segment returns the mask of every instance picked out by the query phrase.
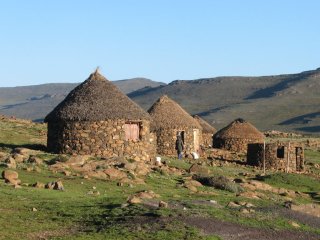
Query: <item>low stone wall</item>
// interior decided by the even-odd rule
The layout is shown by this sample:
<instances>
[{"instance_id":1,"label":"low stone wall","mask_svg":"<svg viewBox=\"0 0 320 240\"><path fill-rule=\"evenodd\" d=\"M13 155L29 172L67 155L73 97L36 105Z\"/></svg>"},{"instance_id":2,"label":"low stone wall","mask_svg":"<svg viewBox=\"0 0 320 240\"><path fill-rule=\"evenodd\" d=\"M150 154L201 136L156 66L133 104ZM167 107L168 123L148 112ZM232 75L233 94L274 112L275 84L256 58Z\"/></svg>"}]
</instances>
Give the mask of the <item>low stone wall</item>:
<instances>
[{"instance_id":1,"label":"low stone wall","mask_svg":"<svg viewBox=\"0 0 320 240\"><path fill-rule=\"evenodd\" d=\"M191 128L189 129L160 129L155 132L155 133L157 140L157 153L161 155L168 156L177 156L177 152L175 148L176 145L177 133L178 132L184 131L184 151L186 155L190 155L191 152L194 152L194 142L193 129ZM199 134L199 140L201 144L202 139L201 134L201 130Z\"/></svg>"},{"instance_id":2,"label":"low stone wall","mask_svg":"<svg viewBox=\"0 0 320 240\"><path fill-rule=\"evenodd\" d=\"M277 142L279 143L270 143L266 144L265 149L265 165L266 169L285 170L283 171L294 172L303 170L304 166L304 149L301 143ZM254 166L263 167L263 144L248 144L247 161L248 164Z\"/></svg>"},{"instance_id":3,"label":"low stone wall","mask_svg":"<svg viewBox=\"0 0 320 240\"><path fill-rule=\"evenodd\" d=\"M258 143L262 140L258 139L247 139L233 138L225 139L215 138L213 141L213 145L215 148L224 149L231 151L243 153L247 153L248 144L253 143Z\"/></svg>"},{"instance_id":4,"label":"low stone wall","mask_svg":"<svg viewBox=\"0 0 320 240\"><path fill-rule=\"evenodd\" d=\"M118 156L130 159L140 160L144 161L149 160L155 156L155 141L154 137L150 132L150 123L147 121L141 121L140 130L140 140L136 141L128 140L125 139L125 120L107 120L109 121L89 122L66 122L48 123L48 150L53 152L70 154L91 155L102 157L111 157Z\"/></svg>"}]
</instances>

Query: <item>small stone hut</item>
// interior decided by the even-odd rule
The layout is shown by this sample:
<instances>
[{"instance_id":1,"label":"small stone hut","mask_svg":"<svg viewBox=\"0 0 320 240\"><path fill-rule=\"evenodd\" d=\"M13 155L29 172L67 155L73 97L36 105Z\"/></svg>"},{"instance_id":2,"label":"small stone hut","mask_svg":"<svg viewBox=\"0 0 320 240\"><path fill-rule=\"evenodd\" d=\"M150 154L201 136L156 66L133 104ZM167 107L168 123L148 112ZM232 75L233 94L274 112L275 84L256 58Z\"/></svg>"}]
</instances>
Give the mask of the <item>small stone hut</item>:
<instances>
[{"instance_id":1,"label":"small stone hut","mask_svg":"<svg viewBox=\"0 0 320 240\"><path fill-rule=\"evenodd\" d=\"M51 112L46 116L45 120L48 124L48 129L47 146L48 150L57 153L89 155L108 157L113 157L117 156L139 160L148 160L155 155L155 144L150 133L150 116L124 94L120 90L97 71L90 75L88 79L71 91L65 99Z\"/></svg>"},{"instance_id":2,"label":"small stone hut","mask_svg":"<svg viewBox=\"0 0 320 240\"><path fill-rule=\"evenodd\" d=\"M226 149L226 150L245 153L247 152L247 145L250 143L264 143L264 135L251 124L243 119L239 118L230 123L230 124L216 133L213 138L213 144L214 148Z\"/></svg>"},{"instance_id":3,"label":"small stone hut","mask_svg":"<svg viewBox=\"0 0 320 240\"><path fill-rule=\"evenodd\" d=\"M263 143L248 144L247 158L247 162L249 165L263 167L264 161L265 161L265 169L283 170L289 172L293 172L302 171L304 168L304 149L303 144L296 142L276 142L274 143L269 143L265 144L265 148Z\"/></svg>"},{"instance_id":4,"label":"small stone hut","mask_svg":"<svg viewBox=\"0 0 320 240\"><path fill-rule=\"evenodd\" d=\"M201 126L202 128L202 141L201 145L202 145L205 147L212 147L213 143L213 135L218 131L206 121L202 118L197 115L193 115L194 119L196 119Z\"/></svg>"},{"instance_id":5,"label":"small stone hut","mask_svg":"<svg viewBox=\"0 0 320 240\"><path fill-rule=\"evenodd\" d=\"M200 153L200 146L202 135L202 128L198 122L190 115L179 105L174 101L168 97L169 96L164 95L157 100L148 111L152 118L151 127L151 131L156 135L157 143L157 153L161 155L174 156L176 155L175 145L176 143L177 135L180 134L184 143L186 155L195 152Z\"/></svg>"}]
</instances>

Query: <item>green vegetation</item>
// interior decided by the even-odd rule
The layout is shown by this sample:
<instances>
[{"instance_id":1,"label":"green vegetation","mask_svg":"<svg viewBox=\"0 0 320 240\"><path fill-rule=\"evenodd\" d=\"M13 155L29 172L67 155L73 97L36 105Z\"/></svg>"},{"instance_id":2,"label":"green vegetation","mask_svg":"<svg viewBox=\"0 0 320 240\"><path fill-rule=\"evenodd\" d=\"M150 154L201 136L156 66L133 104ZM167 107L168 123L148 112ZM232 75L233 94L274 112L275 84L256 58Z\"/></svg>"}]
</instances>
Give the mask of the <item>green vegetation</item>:
<instances>
[{"instance_id":1,"label":"green vegetation","mask_svg":"<svg viewBox=\"0 0 320 240\"><path fill-rule=\"evenodd\" d=\"M163 157L168 166L180 170L180 174L175 174L162 170L153 171L144 178L145 184L126 184L119 186L117 181L101 180L94 178L85 178L75 171L68 175L53 171L45 164L36 167L31 163L23 163L18 166L17 171L22 182L22 188L16 189L0 180L0 239L147 239L205 239L209 240L224 239L213 233L206 233L200 228L185 221L187 219L200 218L205 222L213 219L218 223L228 222L240 227L245 226L266 231L278 231L286 230L306 233L320 234L320 229L295 219L293 220L301 227L297 228L290 224L291 218L282 214L276 209L284 209L283 204L288 200L287 196L261 190L256 191L264 196L252 198L239 195L227 188L204 186L198 186L196 191L192 191L183 185L193 176L186 171L191 167L192 160L181 160ZM19 146L32 147L36 144L44 144L46 138L42 134L46 125L15 121L4 121L0 123L1 128L0 143L6 155L14 148ZM320 192L319 179L312 175L276 173L267 171L267 176L263 178L263 182L273 186L308 193ZM261 170L243 165L231 164L220 164L218 160L215 166L201 165L211 170L210 177L225 176L224 180L238 188L239 184L231 181L233 179L251 180L256 179L256 175L261 174ZM160 196L157 198L144 200L142 204L127 204L128 197L144 190L151 190ZM61 180L65 190L61 191L37 188L31 186L36 182L46 183ZM61 163L65 163L66 159L59 155L47 153L43 151L38 151L34 154L48 163L54 163L57 159ZM305 152L307 160L314 164L319 162L319 152L309 150ZM318 200L307 195L295 196L294 201L304 203L311 203ZM159 200L169 203L169 208L158 208ZM247 204L233 207L229 202ZM0 167L1 172L6 168ZM313 165L306 166L313 169ZM246 207L250 203L253 207Z\"/></svg>"}]
</instances>

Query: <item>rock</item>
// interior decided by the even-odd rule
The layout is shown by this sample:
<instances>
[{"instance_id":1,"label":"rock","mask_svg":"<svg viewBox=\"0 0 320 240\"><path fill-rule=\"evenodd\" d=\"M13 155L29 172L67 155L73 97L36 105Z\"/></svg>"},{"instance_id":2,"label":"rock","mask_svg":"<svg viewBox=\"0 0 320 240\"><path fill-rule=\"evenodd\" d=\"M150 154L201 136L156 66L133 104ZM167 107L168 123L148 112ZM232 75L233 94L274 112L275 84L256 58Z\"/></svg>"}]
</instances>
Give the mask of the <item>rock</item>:
<instances>
[{"instance_id":1,"label":"rock","mask_svg":"<svg viewBox=\"0 0 320 240\"><path fill-rule=\"evenodd\" d=\"M50 182L46 184L45 187L47 189L53 189L55 182Z\"/></svg>"},{"instance_id":2,"label":"rock","mask_svg":"<svg viewBox=\"0 0 320 240\"><path fill-rule=\"evenodd\" d=\"M59 190L63 191L64 189L64 187L61 181L56 181L54 184L53 190L54 189L55 190Z\"/></svg>"},{"instance_id":3,"label":"rock","mask_svg":"<svg viewBox=\"0 0 320 240\"><path fill-rule=\"evenodd\" d=\"M28 155L33 152L33 150L26 148L20 147L15 148L12 152L15 153L22 155Z\"/></svg>"},{"instance_id":4,"label":"rock","mask_svg":"<svg viewBox=\"0 0 320 240\"><path fill-rule=\"evenodd\" d=\"M206 175L210 174L210 172L208 168L202 166L197 164L194 164L189 168L188 172L192 174Z\"/></svg>"},{"instance_id":5,"label":"rock","mask_svg":"<svg viewBox=\"0 0 320 240\"><path fill-rule=\"evenodd\" d=\"M29 163L33 163L37 165L42 165L43 164L43 160L42 159L37 157L33 155L31 155L27 161Z\"/></svg>"},{"instance_id":6,"label":"rock","mask_svg":"<svg viewBox=\"0 0 320 240\"><path fill-rule=\"evenodd\" d=\"M91 157L88 155L77 155L75 156L71 156L65 163L70 166L73 166L80 165L80 166L85 164L85 162Z\"/></svg>"},{"instance_id":7,"label":"rock","mask_svg":"<svg viewBox=\"0 0 320 240\"><path fill-rule=\"evenodd\" d=\"M184 184L185 185L190 185L196 187L200 187L203 185L201 183L195 180L186 180Z\"/></svg>"},{"instance_id":8,"label":"rock","mask_svg":"<svg viewBox=\"0 0 320 240\"><path fill-rule=\"evenodd\" d=\"M32 210L34 212L39 211L37 209L33 207Z\"/></svg>"},{"instance_id":9,"label":"rock","mask_svg":"<svg viewBox=\"0 0 320 240\"><path fill-rule=\"evenodd\" d=\"M150 173L150 169L143 163L139 163L141 164L138 164L135 170L135 173L139 176L145 176Z\"/></svg>"},{"instance_id":10,"label":"rock","mask_svg":"<svg viewBox=\"0 0 320 240\"><path fill-rule=\"evenodd\" d=\"M22 186L17 184L14 184L14 188L17 189L23 188L22 187Z\"/></svg>"},{"instance_id":11,"label":"rock","mask_svg":"<svg viewBox=\"0 0 320 240\"><path fill-rule=\"evenodd\" d=\"M318 204L306 204L302 205L290 204L291 211L292 210L297 211L306 214L311 215L316 217L320 217L320 205Z\"/></svg>"},{"instance_id":12,"label":"rock","mask_svg":"<svg viewBox=\"0 0 320 240\"><path fill-rule=\"evenodd\" d=\"M16 171L8 170L4 170L2 173L2 178L6 180L17 179L18 179L18 173Z\"/></svg>"},{"instance_id":13,"label":"rock","mask_svg":"<svg viewBox=\"0 0 320 240\"><path fill-rule=\"evenodd\" d=\"M37 183L33 184L33 187L38 188L45 188L45 184L40 182L35 182Z\"/></svg>"},{"instance_id":14,"label":"rock","mask_svg":"<svg viewBox=\"0 0 320 240\"><path fill-rule=\"evenodd\" d=\"M137 196L138 198L145 199L151 199L160 197L161 196L157 194L150 190L148 190L139 192L138 193L134 195Z\"/></svg>"},{"instance_id":15,"label":"rock","mask_svg":"<svg viewBox=\"0 0 320 240\"><path fill-rule=\"evenodd\" d=\"M293 221L289 221L288 223L294 227L296 228L300 228L300 225L297 223Z\"/></svg>"},{"instance_id":16,"label":"rock","mask_svg":"<svg viewBox=\"0 0 320 240\"><path fill-rule=\"evenodd\" d=\"M242 208L241 207L240 212L246 214L250 213L250 211L246 208Z\"/></svg>"},{"instance_id":17,"label":"rock","mask_svg":"<svg viewBox=\"0 0 320 240\"><path fill-rule=\"evenodd\" d=\"M162 208L168 208L168 204L169 203L162 201L159 202L159 207Z\"/></svg>"},{"instance_id":18,"label":"rock","mask_svg":"<svg viewBox=\"0 0 320 240\"><path fill-rule=\"evenodd\" d=\"M227 207L232 208L239 208L242 206L234 202L229 202L227 205Z\"/></svg>"},{"instance_id":19,"label":"rock","mask_svg":"<svg viewBox=\"0 0 320 240\"><path fill-rule=\"evenodd\" d=\"M265 197L265 195L261 193L251 191L248 191L244 192L237 194L237 196L244 197L252 199L260 199L264 197Z\"/></svg>"},{"instance_id":20,"label":"rock","mask_svg":"<svg viewBox=\"0 0 320 240\"><path fill-rule=\"evenodd\" d=\"M217 201L215 200L210 200L208 201L212 204L217 204Z\"/></svg>"},{"instance_id":21,"label":"rock","mask_svg":"<svg viewBox=\"0 0 320 240\"><path fill-rule=\"evenodd\" d=\"M15 159L10 156L9 157L5 159L5 162L7 167L12 169L16 169L16 163Z\"/></svg>"},{"instance_id":22,"label":"rock","mask_svg":"<svg viewBox=\"0 0 320 240\"><path fill-rule=\"evenodd\" d=\"M24 160L28 158L28 156L23 155L16 153L15 153L11 156L14 158L17 163L21 163L25 161Z\"/></svg>"},{"instance_id":23,"label":"rock","mask_svg":"<svg viewBox=\"0 0 320 240\"><path fill-rule=\"evenodd\" d=\"M21 180L19 179L6 179L5 182L16 186L16 185L20 185L21 184Z\"/></svg>"},{"instance_id":24,"label":"rock","mask_svg":"<svg viewBox=\"0 0 320 240\"><path fill-rule=\"evenodd\" d=\"M137 204L142 202L142 200L140 198L133 195L134 196L131 196L128 198L127 203L132 204Z\"/></svg>"},{"instance_id":25,"label":"rock","mask_svg":"<svg viewBox=\"0 0 320 240\"><path fill-rule=\"evenodd\" d=\"M133 163L128 162L124 164L124 168L130 171L134 171L137 167L137 163L133 162Z\"/></svg>"},{"instance_id":26,"label":"rock","mask_svg":"<svg viewBox=\"0 0 320 240\"><path fill-rule=\"evenodd\" d=\"M124 178L128 177L127 176L127 174L122 171L119 170L114 168L110 168L108 169L107 169L103 171L107 176L110 180L118 180Z\"/></svg>"},{"instance_id":27,"label":"rock","mask_svg":"<svg viewBox=\"0 0 320 240\"><path fill-rule=\"evenodd\" d=\"M66 176L71 176L71 172L66 170L65 169L62 173Z\"/></svg>"}]
</instances>

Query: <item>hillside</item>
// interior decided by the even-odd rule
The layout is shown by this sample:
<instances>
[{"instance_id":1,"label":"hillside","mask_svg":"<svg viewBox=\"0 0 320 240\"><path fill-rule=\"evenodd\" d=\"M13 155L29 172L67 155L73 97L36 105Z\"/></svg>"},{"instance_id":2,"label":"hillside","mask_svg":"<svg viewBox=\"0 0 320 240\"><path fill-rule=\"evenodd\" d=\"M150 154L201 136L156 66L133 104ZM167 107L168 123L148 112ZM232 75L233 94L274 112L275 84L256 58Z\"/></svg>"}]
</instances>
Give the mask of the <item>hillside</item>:
<instances>
[{"instance_id":1,"label":"hillside","mask_svg":"<svg viewBox=\"0 0 320 240\"><path fill-rule=\"evenodd\" d=\"M310 134L320 134L320 111L318 105L320 101L320 67L318 69L295 74L286 74L273 76L251 77L226 77L206 78L194 80L184 80L174 81L167 85L146 79L133 79L113 82L124 92L146 110L162 95L166 94L176 101L192 114L198 114L214 125L218 130L236 118L241 117L246 119L262 130L268 130L272 129L284 131L293 131ZM35 120L40 120L57 105L76 84L45 84L45 85L11 88L0 88L0 113Z\"/></svg>"},{"instance_id":2,"label":"hillside","mask_svg":"<svg viewBox=\"0 0 320 240\"><path fill-rule=\"evenodd\" d=\"M190 81L175 81L165 86L160 86L156 88L145 88L129 94L131 98L147 110L156 99L164 94L168 95L179 103L192 114L198 114L219 129L236 118L241 117L246 119L254 124L261 130L274 129L286 131L295 131L307 133L320 133L320 117L318 104L320 101L320 68L316 70L303 72L298 74L291 74L274 76L252 77L222 77L201 79Z\"/></svg>"},{"instance_id":3,"label":"hillside","mask_svg":"<svg viewBox=\"0 0 320 240\"><path fill-rule=\"evenodd\" d=\"M69 92L80 83L57 83L55 84L46 84L30 86L12 87L0 88L0 113L10 116L16 116L22 118L36 120L42 120L58 103L62 101ZM160 82L156 82L145 78L132 78L134 79L129 79L114 81L112 82L116 85L126 94L144 87L155 87L165 84Z\"/></svg>"}]
</instances>

